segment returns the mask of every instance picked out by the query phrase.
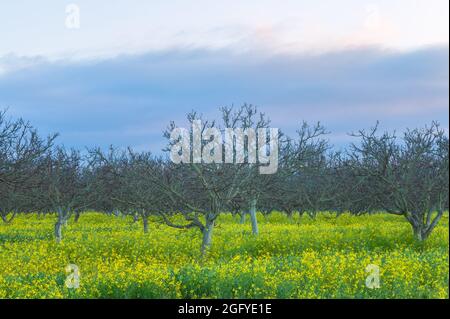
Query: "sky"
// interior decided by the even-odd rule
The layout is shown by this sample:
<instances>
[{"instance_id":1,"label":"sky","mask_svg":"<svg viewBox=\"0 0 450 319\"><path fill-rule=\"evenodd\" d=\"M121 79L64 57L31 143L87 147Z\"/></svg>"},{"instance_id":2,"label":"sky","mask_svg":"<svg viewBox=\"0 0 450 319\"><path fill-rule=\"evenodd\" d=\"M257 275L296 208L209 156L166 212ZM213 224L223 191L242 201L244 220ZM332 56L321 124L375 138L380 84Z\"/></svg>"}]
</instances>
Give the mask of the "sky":
<instances>
[{"instance_id":1,"label":"sky","mask_svg":"<svg viewBox=\"0 0 450 319\"><path fill-rule=\"evenodd\" d=\"M347 133L373 125L379 119L382 128L402 130L408 127L422 126L436 119L448 130L449 96L449 2L445 0L397 0L393 1L329 0L311 1L293 0L275 1L263 0L233 1L180 0L166 1L92 1L22 0L0 1L0 109L7 108L10 116L28 119L43 133L60 132L60 143L76 147L113 144L158 152L165 143L161 133L171 119L181 123L186 112L196 108L208 118L216 116L218 107L248 103L255 104L272 119L272 125L292 134L304 119L310 122L320 121L331 131L330 140L339 146L351 140Z\"/></svg>"}]
</instances>

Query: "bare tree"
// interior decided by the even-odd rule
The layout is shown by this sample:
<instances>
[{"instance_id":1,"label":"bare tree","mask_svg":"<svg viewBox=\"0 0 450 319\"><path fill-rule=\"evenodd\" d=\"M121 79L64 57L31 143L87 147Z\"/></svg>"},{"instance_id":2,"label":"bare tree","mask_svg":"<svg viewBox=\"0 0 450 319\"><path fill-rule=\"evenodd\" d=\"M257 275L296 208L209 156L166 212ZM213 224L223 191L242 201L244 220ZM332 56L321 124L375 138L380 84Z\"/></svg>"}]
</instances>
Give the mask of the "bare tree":
<instances>
[{"instance_id":1,"label":"bare tree","mask_svg":"<svg viewBox=\"0 0 450 319\"><path fill-rule=\"evenodd\" d=\"M259 231L257 216L258 202L269 193L273 191L274 182L276 174L261 174L261 169L265 164L260 161L251 161L252 151L259 155L264 150L260 150L261 139L265 146L268 141L266 136L267 131L270 127L270 120L265 114L258 111L256 106L245 104L236 110L230 107L221 108L223 118L224 126L244 133L241 138L237 137L235 143L244 150L244 157L248 163L243 169L241 173L246 176L245 183L241 188L239 193L236 198L232 200L230 208L235 209L239 207L241 218L241 223L245 222L245 216L249 214L251 222L253 235L257 235ZM249 144L249 137L253 134L259 133L262 129L266 134L257 136L257 142L254 146ZM279 148L279 144L283 136L282 132L278 132L276 147ZM278 156L279 149L269 149L269 152L276 152Z\"/></svg>"},{"instance_id":2,"label":"bare tree","mask_svg":"<svg viewBox=\"0 0 450 319\"><path fill-rule=\"evenodd\" d=\"M21 119L15 120L11 120L6 117L6 110L0 113L0 216L4 222L11 222L18 212L25 210L31 209L32 200L30 198L33 189L39 185L40 180L38 176L42 165L42 158L52 146L54 141L57 136L56 134L50 136L45 139L41 138L36 130L27 122Z\"/></svg>"},{"instance_id":3,"label":"bare tree","mask_svg":"<svg viewBox=\"0 0 450 319\"><path fill-rule=\"evenodd\" d=\"M328 132L319 122L315 125L302 124L294 140L277 131L276 136L266 134L271 121L250 104L239 108L221 107L219 121L207 121L194 111L188 114L189 129L173 135L177 128L172 121L164 134L168 141L167 151L171 156L154 157L150 152L136 152L131 149L118 150L111 147L107 153L94 148L85 159L79 151L53 146L56 134L43 139L30 124L20 119L15 121L7 119L4 112L0 112L0 216L4 223L10 223L18 213L56 213L55 236L58 243L62 238L62 228L74 213L76 222L84 210L93 209L118 216L132 215L135 221L142 220L144 232L149 232L149 218L179 229L197 228L202 234L201 252L204 256L211 246L213 232L218 216L225 211L241 216L241 223L250 215L253 235L259 233L257 211L267 214L276 209L286 212L291 217L296 211L314 218L319 211L329 210L359 214L383 210L392 214L404 216L412 226L414 235L420 242L427 239L442 217L449 204L449 164L448 159L449 139L436 122L422 129L407 130L399 139L395 133L378 134L377 128L352 134L360 142L351 145L347 152L335 152L325 137ZM272 163L257 161L256 156L267 157L276 152L278 165L272 174L262 174ZM264 148L274 137L277 145ZM179 222L178 215L185 217Z\"/></svg>"},{"instance_id":4,"label":"bare tree","mask_svg":"<svg viewBox=\"0 0 450 319\"><path fill-rule=\"evenodd\" d=\"M37 199L40 203L41 207L45 207L49 211L56 212L57 216L54 234L58 243L62 240L62 228L68 221L71 215L76 212L80 212L93 205L94 201L91 190L91 178L87 167L83 165L79 151L73 150L67 150L61 147L56 147L45 159L45 166L42 172L42 176L43 182L40 187Z\"/></svg>"},{"instance_id":5,"label":"bare tree","mask_svg":"<svg viewBox=\"0 0 450 319\"><path fill-rule=\"evenodd\" d=\"M310 217L314 218L317 213L322 210L331 209L335 200L339 186L335 177L336 175L335 163L340 154L331 152L331 147L325 137L328 133L323 126L319 123L313 126L303 122L300 128L297 132L297 139L288 139L281 152L281 156L280 173L278 177L277 188L274 192L269 192L273 197L272 201L276 202L279 208L284 211L290 216L296 211L301 215L306 212Z\"/></svg>"},{"instance_id":6,"label":"bare tree","mask_svg":"<svg viewBox=\"0 0 450 319\"><path fill-rule=\"evenodd\" d=\"M245 136L250 128L262 128L267 126L264 114L258 114L252 106L245 105L235 111L231 108L221 108L222 117L220 126L216 121L203 120L196 112L189 113L187 118L191 126L188 143L186 148L194 151L181 164L167 163L163 169L161 178L154 180L172 200L174 209L181 212L189 223L185 225L173 225L164 213L162 217L168 225L181 228L196 227L200 229L203 235L201 250L203 256L211 245L212 234L217 217L236 203L236 198L242 193L255 195L249 186L258 166L248 159L251 154L249 153L248 140ZM238 156L235 151L237 147L243 147L243 161L227 162L226 153L227 144L221 144L211 149L206 148L207 144L213 142L217 135L225 136L225 129L238 130L241 134L236 134L233 139L229 141L228 147L233 146L233 159ZM194 138L194 126L196 122L202 124L198 129L201 136L205 138L200 139L201 146L200 151L205 156L215 158L212 162L206 162L202 160L196 161ZM164 134L169 140L168 152L176 144L181 142L181 137L172 140L172 132L176 129L176 125L172 122ZM253 212L254 228L256 223L256 208ZM251 204L254 197L246 202ZM210 132L216 132L215 136Z\"/></svg>"},{"instance_id":7,"label":"bare tree","mask_svg":"<svg viewBox=\"0 0 450 319\"><path fill-rule=\"evenodd\" d=\"M384 133L377 136L377 129L378 125L369 131L362 130L353 135L360 139L360 144L352 144L351 160L353 172L359 181L358 185L365 184L365 189L374 200L375 208L380 208L391 214L404 216L412 226L415 238L420 241L427 239L440 220L444 211L448 206L448 176L449 172L448 151L448 138L438 124L434 122L430 126L420 129L407 130L399 141L395 133Z\"/></svg>"}]
</instances>

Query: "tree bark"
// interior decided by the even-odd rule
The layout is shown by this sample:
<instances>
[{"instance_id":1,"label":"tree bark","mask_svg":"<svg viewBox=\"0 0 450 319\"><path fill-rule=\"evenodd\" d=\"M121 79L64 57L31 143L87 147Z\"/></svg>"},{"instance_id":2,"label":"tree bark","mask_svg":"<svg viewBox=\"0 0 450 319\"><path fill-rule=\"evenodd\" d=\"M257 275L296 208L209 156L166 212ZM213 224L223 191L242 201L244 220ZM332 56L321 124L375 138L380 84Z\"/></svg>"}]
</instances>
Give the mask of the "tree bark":
<instances>
[{"instance_id":1,"label":"tree bark","mask_svg":"<svg viewBox=\"0 0 450 319\"><path fill-rule=\"evenodd\" d=\"M209 220L207 216L206 223L206 225L202 232L203 232L203 236L201 250L202 257L204 256L211 246L212 238L212 234L214 226L214 220Z\"/></svg>"},{"instance_id":2,"label":"tree bark","mask_svg":"<svg viewBox=\"0 0 450 319\"><path fill-rule=\"evenodd\" d=\"M425 239L424 237L425 237L422 230L422 227L416 225L415 227L413 224L413 230L415 239L421 242L422 241L426 240Z\"/></svg>"},{"instance_id":3,"label":"tree bark","mask_svg":"<svg viewBox=\"0 0 450 319\"><path fill-rule=\"evenodd\" d=\"M244 224L246 220L246 213L244 210L242 213L241 211L240 218L240 224Z\"/></svg>"},{"instance_id":4,"label":"tree bark","mask_svg":"<svg viewBox=\"0 0 450 319\"><path fill-rule=\"evenodd\" d=\"M55 230L54 230L56 242L59 243L62 241L62 223L58 217L58 221L55 224Z\"/></svg>"},{"instance_id":5,"label":"tree bark","mask_svg":"<svg viewBox=\"0 0 450 319\"><path fill-rule=\"evenodd\" d=\"M420 219L414 217L414 214L409 215L405 215L406 218L410 223L413 229L414 238L420 242L425 241L429 237L431 233L438 223L441 218L443 214L443 210L439 210L432 222L431 219L432 215L427 215L427 222L425 223ZM431 212L427 213L431 214Z\"/></svg>"},{"instance_id":6,"label":"tree bark","mask_svg":"<svg viewBox=\"0 0 450 319\"><path fill-rule=\"evenodd\" d=\"M57 214L57 221L55 224L55 228L54 230L56 242L59 243L62 241L62 227L67 225L67 215L65 211L61 208L59 208Z\"/></svg>"},{"instance_id":7,"label":"tree bark","mask_svg":"<svg viewBox=\"0 0 450 319\"><path fill-rule=\"evenodd\" d=\"M74 222L78 222L81 214L79 213L81 212L77 212L75 213Z\"/></svg>"},{"instance_id":8,"label":"tree bark","mask_svg":"<svg viewBox=\"0 0 450 319\"><path fill-rule=\"evenodd\" d=\"M259 233L257 218L256 213L256 207L257 201L256 199L252 199L250 205L250 214L252 226L252 232L254 235L258 235Z\"/></svg>"},{"instance_id":9,"label":"tree bark","mask_svg":"<svg viewBox=\"0 0 450 319\"><path fill-rule=\"evenodd\" d=\"M144 233L147 234L149 230L148 225L148 216L144 214L143 213L142 219L143 221Z\"/></svg>"}]
</instances>

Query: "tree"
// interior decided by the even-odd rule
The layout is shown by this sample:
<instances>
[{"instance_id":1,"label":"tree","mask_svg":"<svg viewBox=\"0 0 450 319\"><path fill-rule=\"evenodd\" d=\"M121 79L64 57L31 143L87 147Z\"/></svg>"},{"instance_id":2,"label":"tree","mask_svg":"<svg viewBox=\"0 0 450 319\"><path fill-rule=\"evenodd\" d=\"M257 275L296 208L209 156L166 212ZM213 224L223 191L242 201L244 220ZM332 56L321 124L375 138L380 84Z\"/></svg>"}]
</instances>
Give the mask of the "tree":
<instances>
[{"instance_id":1,"label":"tree","mask_svg":"<svg viewBox=\"0 0 450 319\"><path fill-rule=\"evenodd\" d=\"M152 176L162 176L153 180L171 200L174 209L181 212L189 224L185 225L173 225L164 213L162 217L168 225L181 228L196 227L200 229L203 236L201 248L203 256L211 245L212 234L217 216L236 203L236 198L241 194L252 194L249 186L258 166L252 157L256 155L257 149L248 138L249 134L254 134L249 129L253 127L260 128L267 126L263 114L257 114L253 107L245 105L234 112L231 108L221 108L221 126L215 121L204 120L194 112L188 114L187 119L191 126L190 130L180 131L172 121L164 135L170 140L166 151L170 152L173 162L164 164L159 174L155 172ZM254 118L259 115L259 121L255 122ZM220 143L225 135L225 143ZM254 210L254 216L256 219L256 210Z\"/></svg>"},{"instance_id":2,"label":"tree","mask_svg":"<svg viewBox=\"0 0 450 319\"><path fill-rule=\"evenodd\" d=\"M336 179L336 174L335 163L340 154L331 152L331 147L328 142L324 137L328 133L320 123L311 126L304 121L297 132L297 139L289 139L283 145L281 156L280 173L278 177L277 190L270 193L280 209L286 212L290 216L297 211L301 215L306 212L310 217L314 217L319 211L333 208L333 203L338 193L339 185Z\"/></svg>"},{"instance_id":3,"label":"tree","mask_svg":"<svg viewBox=\"0 0 450 319\"><path fill-rule=\"evenodd\" d=\"M45 166L41 172L43 181L40 187L37 198L41 207L45 208L49 211L56 212L57 216L54 233L57 242L62 241L62 228L67 222L73 213L80 212L92 206L95 200L92 196L93 192L91 192L92 180L91 175L87 167L83 165L80 152L72 149L68 150L61 147L57 147L45 157Z\"/></svg>"},{"instance_id":4,"label":"tree","mask_svg":"<svg viewBox=\"0 0 450 319\"><path fill-rule=\"evenodd\" d=\"M161 211L166 211L168 206L167 203L169 199L161 190L154 181L155 175L159 177L161 172L158 171L160 162L148 152L135 152L130 148L124 152L118 152L111 149L107 158L98 150L95 152L98 159L100 159L102 171L107 174L99 178L102 180L100 189L110 189L107 193L102 194L102 202L105 203L110 201L114 207L126 215L130 214L134 216L137 214L142 218L144 233L148 233L149 229L148 218L153 215L159 216ZM113 189L107 186L113 184Z\"/></svg>"},{"instance_id":5,"label":"tree","mask_svg":"<svg viewBox=\"0 0 450 319\"><path fill-rule=\"evenodd\" d=\"M55 134L51 135L45 139L41 138L36 130L27 122L21 119L15 120L6 119L6 110L0 113L0 213L1 219L5 222L11 222L15 215L23 210L33 210L33 201L30 197L35 189L40 184L39 174L43 163L42 159L51 148L57 135Z\"/></svg>"},{"instance_id":6,"label":"tree","mask_svg":"<svg viewBox=\"0 0 450 319\"><path fill-rule=\"evenodd\" d=\"M359 145L353 144L350 155L354 175L357 179L359 185L366 184L364 188L374 200L375 208L381 208L391 214L404 216L411 225L416 239L422 241L427 239L442 217L444 210L448 208L448 180L449 174L448 149L449 145L448 138L437 123L433 122L431 126L420 129L407 130L400 141L395 133L386 132L377 136L378 125L369 131L362 130L353 135L360 139Z\"/></svg>"},{"instance_id":7,"label":"tree","mask_svg":"<svg viewBox=\"0 0 450 319\"><path fill-rule=\"evenodd\" d=\"M262 174L261 168L268 164L261 162L261 156L267 156L267 149L262 149L269 143L269 152L278 158L279 147L279 143L283 136L282 132L276 131L276 143L270 144L273 135L268 139L267 133L270 132L270 120L264 113L258 112L258 109L252 105L245 104L236 111L229 107L225 107L221 109L223 117L224 126L231 129L236 132L242 132L242 135L235 134L235 142L236 150L240 147L243 149L243 157L247 160L247 164L240 173L246 176L246 183L242 185L240 193L230 203L231 210L241 209L241 223L244 223L247 213L250 217L253 235L259 235L259 230L257 216L257 212L258 202L269 193L274 191L274 182L277 170L270 174ZM256 145L250 145L252 135L256 137L253 143ZM258 154L258 160L255 159ZM234 156L237 155L235 150Z\"/></svg>"}]
</instances>

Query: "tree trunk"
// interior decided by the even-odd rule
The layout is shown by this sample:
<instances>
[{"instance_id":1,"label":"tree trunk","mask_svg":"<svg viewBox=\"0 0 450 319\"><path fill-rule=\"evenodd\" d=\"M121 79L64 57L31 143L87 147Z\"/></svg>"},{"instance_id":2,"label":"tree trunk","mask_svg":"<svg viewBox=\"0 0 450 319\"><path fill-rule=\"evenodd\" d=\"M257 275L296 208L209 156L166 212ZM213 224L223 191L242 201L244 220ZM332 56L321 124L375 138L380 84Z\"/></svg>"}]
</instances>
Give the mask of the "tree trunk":
<instances>
[{"instance_id":1,"label":"tree trunk","mask_svg":"<svg viewBox=\"0 0 450 319\"><path fill-rule=\"evenodd\" d=\"M414 237L417 241L421 242L427 239L428 235L423 225L413 224L412 225L414 236Z\"/></svg>"},{"instance_id":2,"label":"tree trunk","mask_svg":"<svg viewBox=\"0 0 450 319\"><path fill-rule=\"evenodd\" d=\"M258 235L259 231L258 229L258 225L256 213L256 207L257 201L256 199L252 199L250 205L250 214L252 226L252 231L254 235Z\"/></svg>"},{"instance_id":3,"label":"tree trunk","mask_svg":"<svg viewBox=\"0 0 450 319\"><path fill-rule=\"evenodd\" d=\"M443 210L439 210L436 217L432 220L431 211L427 217L426 223L421 218L415 217L420 215L416 213L406 214L405 216L411 225L413 229L414 238L418 241L421 242L425 241L429 236L438 223L441 218L443 214Z\"/></svg>"},{"instance_id":4,"label":"tree trunk","mask_svg":"<svg viewBox=\"0 0 450 319\"><path fill-rule=\"evenodd\" d=\"M143 213L142 219L143 221L144 233L147 234L149 230L148 227L148 216L144 214Z\"/></svg>"},{"instance_id":5,"label":"tree trunk","mask_svg":"<svg viewBox=\"0 0 450 319\"><path fill-rule=\"evenodd\" d=\"M79 213L81 212L77 212L75 213L74 222L78 222L79 219L81 214Z\"/></svg>"},{"instance_id":6,"label":"tree trunk","mask_svg":"<svg viewBox=\"0 0 450 319\"><path fill-rule=\"evenodd\" d=\"M62 239L62 223L58 217L58 221L55 224L55 228L54 233L55 231L55 238L57 243L60 243Z\"/></svg>"},{"instance_id":7,"label":"tree trunk","mask_svg":"<svg viewBox=\"0 0 450 319\"><path fill-rule=\"evenodd\" d=\"M203 230L203 236L201 250L202 257L204 256L211 246L212 238L212 234L214 226L214 220L209 220L207 216L206 225L206 226Z\"/></svg>"},{"instance_id":8,"label":"tree trunk","mask_svg":"<svg viewBox=\"0 0 450 319\"><path fill-rule=\"evenodd\" d=\"M244 224L246 220L246 213L244 210L242 213L241 211L240 218L240 224Z\"/></svg>"},{"instance_id":9,"label":"tree trunk","mask_svg":"<svg viewBox=\"0 0 450 319\"><path fill-rule=\"evenodd\" d=\"M58 208L57 217L57 221L55 224L55 230L54 230L56 242L59 243L62 241L62 227L67 225L67 215L65 211L61 208Z\"/></svg>"},{"instance_id":10,"label":"tree trunk","mask_svg":"<svg viewBox=\"0 0 450 319\"><path fill-rule=\"evenodd\" d=\"M290 221L292 221L294 213L293 211L289 210L287 212L287 216Z\"/></svg>"},{"instance_id":11,"label":"tree trunk","mask_svg":"<svg viewBox=\"0 0 450 319\"><path fill-rule=\"evenodd\" d=\"M423 241L424 240L422 232L420 228L415 228L414 226L413 232L414 230L414 235L415 239L419 241Z\"/></svg>"},{"instance_id":12,"label":"tree trunk","mask_svg":"<svg viewBox=\"0 0 450 319\"><path fill-rule=\"evenodd\" d=\"M17 213L15 211L8 219L7 214L1 214L1 219L2 217L3 222L7 224L12 222L15 217Z\"/></svg>"}]
</instances>

